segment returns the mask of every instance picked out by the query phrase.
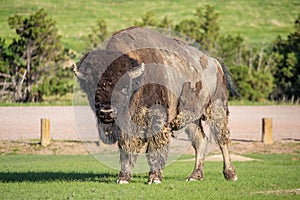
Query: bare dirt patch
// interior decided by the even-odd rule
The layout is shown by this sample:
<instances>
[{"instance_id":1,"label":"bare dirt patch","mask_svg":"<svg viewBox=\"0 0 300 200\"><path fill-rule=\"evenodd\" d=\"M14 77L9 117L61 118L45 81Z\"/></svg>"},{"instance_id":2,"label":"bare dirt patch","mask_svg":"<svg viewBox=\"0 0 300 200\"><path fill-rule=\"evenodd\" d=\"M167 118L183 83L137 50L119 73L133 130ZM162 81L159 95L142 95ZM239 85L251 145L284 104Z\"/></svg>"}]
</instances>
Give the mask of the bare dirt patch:
<instances>
[{"instance_id":1,"label":"bare dirt patch","mask_svg":"<svg viewBox=\"0 0 300 200\"><path fill-rule=\"evenodd\" d=\"M231 152L235 153L236 154L247 154L251 153L264 154L292 154L299 155L300 153L300 142L294 141L278 141L271 144L265 144L261 142L232 142L231 148Z\"/></svg>"},{"instance_id":2,"label":"bare dirt patch","mask_svg":"<svg viewBox=\"0 0 300 200\"><path fill-rule=\"evenodd\" d=\"M46 147L42 147L37 141L5 141L1 140L0 143L0 154L4 155L13 154L28 154L51 155L85 155L89 153L84 142L72 141L51 141L50 145ZM242 155L255 153L262 154L295 154L295 159L299 160L300 150L300 142L296 141L281 141L271 144L267 145L260 142L232 142L231 149L231 154ZM217 145L213 145L210 153L215 154L220 154L220 150L219 150ZM193 149L191 146L185 154L195 154ZM93 145L97 146L97 142L90 142L89 145Z\"/></svg>"},{"instance_id":3,"label":"bare dirt patch","mask_svg":"<svg viewBox=\"0 0 300 200\"><path fill-rule=\"evenodd\" d=\"M230 154L232 155L230 156L232 161L238 161L242 162L251 161L258 160L256 159L255 159L239 155L234 154ZM218 162L223 161L223 156L220 154L216 155L209 155L205 157L206 162L207 161ZM179 161L181 162L188 162L196 160L194 159L196 158L193 158L189 159L185 159Z\"/></svg>"},{"instance_id":4,"label":"bare dirt patch","mask_svg":"<svg viewBox=\"0 0 300 200\"><path fill-rule=\"evenodd\" d=\"M83 155L88 154L88 152L85 147L83 143L75 141L53 141L46 147L41 146L40 143L33 141L0 141L0 154L5 154L3 155L12 154L29 154L50 155Z\"/></svg>"},{"instance_id":5,"label":"bare dirt patch","mask_svg":"<svg viewBox=\"0 0 300 200\"><path fill-rule=\"evenodd\" d=\"M275 142L272 144L265 144L261 142L254 142L236 141L232 141L230 148L231 154L241 155L250 154L291 154L300 155L300 142L298 141L288 140L290 141L279 141ZM219 148L217 144L209 144L211 149L209 152L211 154L219 154L220 152ZM189 154L193 154L194 152L193 148L191 146L186 153Z\"/></svg>"}]
</instances>

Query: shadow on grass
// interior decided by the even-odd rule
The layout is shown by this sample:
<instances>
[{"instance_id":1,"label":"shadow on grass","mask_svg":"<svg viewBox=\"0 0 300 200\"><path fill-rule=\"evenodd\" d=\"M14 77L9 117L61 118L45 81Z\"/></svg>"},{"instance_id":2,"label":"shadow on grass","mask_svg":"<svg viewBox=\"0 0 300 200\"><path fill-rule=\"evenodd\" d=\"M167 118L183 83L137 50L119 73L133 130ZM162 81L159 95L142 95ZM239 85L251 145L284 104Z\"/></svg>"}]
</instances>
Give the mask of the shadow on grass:
<instances>
[{"instance_id":1,"label":"shadow on grass","mask_svg":"<svg viewBox=\"0 0 300 200\"><path fill-rule=\"evenodd\" d=\"M115 184L118 176L117 174L109 173L93 174L95 173L78 173L74 172L69 173L61 172L0 172L0 182L4 183L31 182L47 182L64 181L68 181L91 182L95 182L111 184ZM143 182L147 185L148 176L140 174L134 174L134 175L131 181L133 183L139 182ZM164 177L162 181L171 181L180 180L185 181L185 177L177 178L179 177Z\"/></svg>"},{"instance_id":2,"label":"shadow on grass","mask_svg":"<svg viewBox=\"0 0 300 200\"><path fill-rule=\"evenodd\" d=\"M68 173L62 172L0 172L0 182L27 182L54 181L70 181L95 182L110 183L115 182L116 178L117 178L117 174L103 173L99 174L89 173L80 173L72 172Z\"/></svg>"}]
</instances>

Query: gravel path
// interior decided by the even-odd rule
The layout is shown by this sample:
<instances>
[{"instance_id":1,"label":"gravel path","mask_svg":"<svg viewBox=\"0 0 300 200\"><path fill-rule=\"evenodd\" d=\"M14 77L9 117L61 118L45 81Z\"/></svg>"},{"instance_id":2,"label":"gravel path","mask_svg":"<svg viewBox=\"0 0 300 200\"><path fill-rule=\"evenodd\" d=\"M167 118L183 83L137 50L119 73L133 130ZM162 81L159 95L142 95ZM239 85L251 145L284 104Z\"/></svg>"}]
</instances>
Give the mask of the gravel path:
<instances>
[{"instance_id":1,"label":"gravel path","mask_svg":"<svg viewBox=\"0 0 300 200\"><path fill-rule=\"evenodd\" d=\"M230 106L230 121L231 135L232 139L250 141L260 141L262 133L262 118L268 117L272 118L273 124L273 140L277 141L280 140L300 140L300 106Z\"/></svg>"},{"instance_id":2,"label":"gravel path","mask_svg":"<svg viewBox=\"0 0 300 200\"><path fill-rule=\"evenodd\" d=\"M50 118L51 138L57 140L69 140L92 139L96 138L96 122L91 111L88 107L57 106L51 107L35 107L28 106L30 107L0 107L0 140L21 140L38 139L40 136L40 118ZM273 118L273 138L275 141L284 140L300 140L300 106L230 106L230 117L231 139L239 141L261 141L262 117L269 117Z\"/></svg>"}]
</instances>

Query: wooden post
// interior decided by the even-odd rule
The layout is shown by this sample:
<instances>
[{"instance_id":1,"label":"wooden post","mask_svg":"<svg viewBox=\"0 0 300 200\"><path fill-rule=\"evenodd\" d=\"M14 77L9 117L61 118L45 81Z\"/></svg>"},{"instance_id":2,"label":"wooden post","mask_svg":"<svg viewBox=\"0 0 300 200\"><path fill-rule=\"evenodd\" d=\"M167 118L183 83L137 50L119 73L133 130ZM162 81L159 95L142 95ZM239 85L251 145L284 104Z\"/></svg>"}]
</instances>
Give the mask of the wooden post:
<instances>
[{"instance_id":1,"label":"wooden post","mask_svg":"<svg viewBox=\"0 0 300 200\"><path fill-rule=\"evenodd\" d=\"M50 144L50 120L45 118L42 118L41 121L41 141L40 141L42 146L44 146L44 147Z\"/></svg>"},{"instance_id":2,"label":"wooden post","mask_svg":"<svg viewBox=\"0 0 300 200\"><path fill-rule=\"evenodd\" d=\"M272 130L272 118L263 118L262 121L262 142L266 144L271 144L273 143Z\"/></svg>"}]
</instances>

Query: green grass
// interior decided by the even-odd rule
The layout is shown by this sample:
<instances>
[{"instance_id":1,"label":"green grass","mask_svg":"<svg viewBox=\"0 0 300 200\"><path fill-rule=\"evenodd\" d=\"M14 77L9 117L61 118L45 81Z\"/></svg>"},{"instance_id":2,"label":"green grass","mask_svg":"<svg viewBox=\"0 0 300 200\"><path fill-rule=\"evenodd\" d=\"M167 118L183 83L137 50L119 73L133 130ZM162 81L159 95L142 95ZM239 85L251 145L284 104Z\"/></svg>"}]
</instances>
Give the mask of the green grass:
<instances>
[{"instance_id":1,"label":"green grass","mask_svg":"<svg viewBox=\"0 0 300 200\"><path fill-rule=\"evenodd\" d=\"M261 161L243 162L234 162L239 178L238 182L226 182L222 175L222 164L219 162L207 162L205 166L205 179L200 182L186 182L185 179L191 171L193 166L193 162L176 162L169 166L164 171L164 179L162 185L146 185L147 175L143 174L135 175L131 183L127 185L118 185L114 182L117 176L117 171L112 170L102 165L90 156L65 156L11 155L1 156L0 157L0 191L1 195L0 199L158 199L258 199L300 199L300 196L292 193L280 193L273 194L257 193L263 191L287 191L293 189L300 188L299 176L300 166L299 158L294 162L292 158L296 155L249 155Z\"/></svg>"},{"instance_id":2,"label":"green grass","mask_svg":"<svg viewBox=\"0 0 300 200\"><path fill-rule=\"evenodd\" d=\"M0 107L3 106L34 106L70 106L74 105L72 103L71 97L70 99L64 100L57 99L54 101L48 101L46 100L42 102L32 102L18 103L2 102L0 102Z\"/></svg>"},{"instance_id":3,"label":"green grass","mask_svg":"<svg viewBox=\"0 0 300 200\"><path fill-rule=\"evenodd\" d=\"M208 4L213 5L219 14L219 23L221 27L221 33L235 35L239 34L245 38L248 43L266 43L272 41L277 35L281 35L285 36L293 30L294 21L299 13L300 7L300 2L296 0L269 1L265 0L233 0L229 1L219 0L208 1L188 0L183 1L175 0L159 1L161 0L149 0L145 1L133 0L132 1L122 0L99 1L93 0L84 1L58 0L46 0L42 1L34 0L30 1L16 0L13 3L8 0L0 0L0 36L9 40L15 37L14 31L9 29L7 22L8 17L17 14L23 14L27 15L36 11L41 8L44 8L51 18L56 21L60 33L63 37L63 42L66 47L81 53L89 46L87 36L91 31L91 26L94 26L98 20L102 19L106 20L110 31L115 31L133 25L133 22L140 19L147 11L154 11L157 18L161 18L166 15L176 23L186 18L192 18L197 7L202 7Z\"/></svg>"}]
</instances>

